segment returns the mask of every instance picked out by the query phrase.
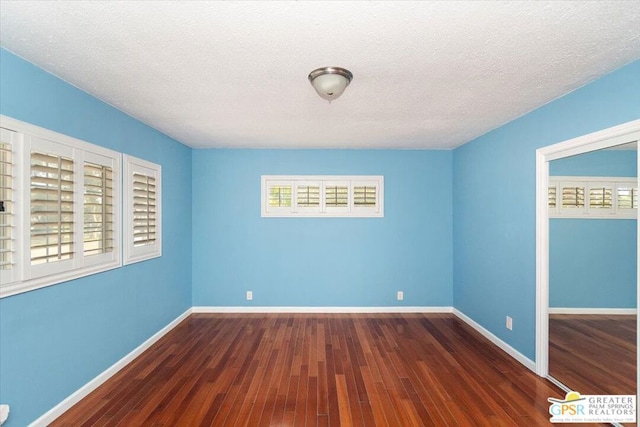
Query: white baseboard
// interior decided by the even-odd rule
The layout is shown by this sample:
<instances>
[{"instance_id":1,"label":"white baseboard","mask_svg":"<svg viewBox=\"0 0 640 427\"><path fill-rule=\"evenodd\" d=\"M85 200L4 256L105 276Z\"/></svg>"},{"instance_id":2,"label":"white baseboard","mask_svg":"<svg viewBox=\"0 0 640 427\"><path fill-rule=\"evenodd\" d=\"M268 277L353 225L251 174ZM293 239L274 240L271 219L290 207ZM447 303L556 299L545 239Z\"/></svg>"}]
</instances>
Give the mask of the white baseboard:
<instances>
[{"instance_id":1,"label":"white baseboard","mask_svg":"<svg viewBox=\"0 0 640 427\"><path fill-rule=\"evenodd\" d=\"M234 307L228 306L195 306L191 308L193 313L453 313L453 307L447 306L438 307L418 306L398 306L376 307L324 307L294 306L275 307L267 306L238 306Z\"/></svg>"},{"instance_id":2,"label":"white baseboard","mask_svg":"<svg viewBox=\"0 0 640 427\"><path fill-rule=\"evenodd\" d=\"M637 313L637 309L633 308L573 308L553 307L549 307L549 314L585 314L608 315L633 315Z\"/></svg>"},{"instance_id":3,"label":"white baseboard","mask_svg":"<svg viewBox=\"0 0 640 427\"><path fill-rule=\"evenodd\" d=\"M457 309L453 308L453 314L466 323L512 357L529 369L535 373L536 371L536 363L530 359L502 340L485 328Z\"/></svg>"},{"instance_id":4,"label":"white baseboard","mask_svg":"<svg viewBox=\"0 0 640 427\"><path fill-rule=\"evenodd\" d=\"M192 313L192 309L189 309L174 320L121 359L76 391L62 401L30 424L29 427L45 427L56 419L78 402L118 372L175 327Z\"/></svg>"}]
</instances>

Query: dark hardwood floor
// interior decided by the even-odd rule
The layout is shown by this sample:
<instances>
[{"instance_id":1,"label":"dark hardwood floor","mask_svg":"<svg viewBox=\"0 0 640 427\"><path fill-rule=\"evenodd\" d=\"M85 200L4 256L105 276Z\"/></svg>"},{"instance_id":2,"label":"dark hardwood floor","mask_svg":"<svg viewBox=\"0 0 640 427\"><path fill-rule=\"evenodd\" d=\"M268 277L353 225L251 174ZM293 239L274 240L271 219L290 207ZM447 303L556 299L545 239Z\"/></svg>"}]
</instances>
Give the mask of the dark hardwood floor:
<instances>
[{"instance_id":1,"label":"dark hardwood floor","mask_svg":"<svg viewBox=\"0 0 640 427\"><path fill-rule=\"evenodd\" d=\"M578 315L552 314L549 319L549 373L568 387L583 394L622 394L627 395L636 394L636 350L637 324L635 315Z\"/></svg>"},{"instance_id":2,"label":"dark hardwood floor","mask_svg":"<svg viewBox=\"0 0 640 427\"><path fill-rule=\"evenodd\" d=\"M559 388L532 373L451 314L241 314L193 314L134 361L59 418L52 426L409 426L550 426L547 397L564 397Z\"/></svg>"}]
</instances>

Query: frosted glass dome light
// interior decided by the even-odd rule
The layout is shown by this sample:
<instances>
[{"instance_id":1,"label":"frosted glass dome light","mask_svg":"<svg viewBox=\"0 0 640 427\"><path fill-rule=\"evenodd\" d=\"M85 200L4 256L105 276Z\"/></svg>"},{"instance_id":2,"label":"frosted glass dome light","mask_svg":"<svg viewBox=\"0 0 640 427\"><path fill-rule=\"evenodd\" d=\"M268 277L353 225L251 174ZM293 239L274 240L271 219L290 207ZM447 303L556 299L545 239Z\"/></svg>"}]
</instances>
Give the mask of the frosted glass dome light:
<instances>
[{"instance_id":1,"label":"frosted glass dome light","mask_svg":"<svg viewBox=\"0 0 640 427\"><path fill-rule=\"evenodd\" d=\"M337 67L322 67L311 72L308 77L310 82L320 97L329 101L331 101L342 95L342 94L353 78L353 76L351 72L343 68Z\"/></svg>"}]
</instances>

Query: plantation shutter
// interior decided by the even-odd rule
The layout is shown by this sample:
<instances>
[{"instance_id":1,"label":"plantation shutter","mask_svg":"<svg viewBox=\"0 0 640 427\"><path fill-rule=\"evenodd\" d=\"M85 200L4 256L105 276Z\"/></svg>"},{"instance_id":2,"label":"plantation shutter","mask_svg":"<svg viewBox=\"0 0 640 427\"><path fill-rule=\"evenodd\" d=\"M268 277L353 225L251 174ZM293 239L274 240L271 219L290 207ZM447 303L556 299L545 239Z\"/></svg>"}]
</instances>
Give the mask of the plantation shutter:
<instances>
[{"instance_id":1,"label":"plantation shutter","mask_svg":"<svg viewBox=\"0 0 640 427\"><path fill-rule=\"evenodd\" d=\"M597 209L613 209L613 192L612 188L604 186L593 186L589 188L589 207Z\"/></svg>"},{"instance_id":2,"label":"plantation shutter","mask_svg":"<svg viewBox=\"0 0 640 427\"><path fill-rule=\"evenodd\" d=\"M155 177L137 173L133 174L133 226L134 230L133 235L133 242L134 246L142 246L155 243L157 222L156 181Z\"/></svg>"},{"instance_id":3,"label":"plantation shutter","mask_svg":"<svg viewBox=\"0 0 640 427\"><path fill-rule=\"evenodd\" d=\"M557 187L555 186L549 186L548 189L548 207L551 208L555 208L557 204Z\"/></svg>"},{"instance_id":4,"label":"plantation shutter","mask_svg":"<svg viewBox=\"0 0 640 427\"><path fill-rule=\"evenodd\" d=\"M84 255L89 256L113 251L114 243L113 180L113 171L111 167L85 162L84 167Z\"/></svg>"},{"instance_id":5,"label":"plantation shutter","mask_svg":"<svg viewBox=\"0 0 640 427\"><path fill-rule=\"evenodd\" d=\"M297 200L297 207L320 207L320 185L298 185L296 190Z\"/></svg>"},{"instance_id":6,"label":"plantation shutter","mask_svg":"<svg viewBox=\"0 0 640 427\"><path fill-rule=\"evenodd\" d=\"M353 188L354 207L376 207L376 186L361 185L355 185Z\"/></svg>"},{"instance_id":7,"label":"plantation shutter","mask_svg":"<svg viewBox=\"0 0 640 427\"><path fill-rule=\"evenodd\" d=\"M162 256L162 181L161 166L145 160L124 154L123 159L125 182L125 194L124 217L126 230L125 234L124 255L124 264L129 264Z\"/></svg>"},{"instance_id":8,"label":"plantation shutter","mask_svg":"<svg viewBox=\"0 0 640 427\"><path fill-rule=\"evenodd\" d=\"M73 258L74 252L73 242L74 216L74 187L73 160L66 157L41 152L33 151L30 158L31 171L30 178L30 195L31 201L30 224L30 238L31 265L49 263Z\"/></svg>"},{"instance_id":9,"label":"plantation shutter","mask_svg":"<svg viewBox=\"0 0 640 427\"><path fill-rule=\"evenodd\" d=\"M14 235L13 224L14 218L13 189L13 158L12 147L9 143L5 141L5 129L2 129L2 139L0 143L0 269L5 270L12 270L14 263Z\"/></svg>"},{"instance_id":10,"label":"plantation shutter","mask_svg":"<svg viewBox=\"0 0 640 427\"><path fill-rule=\"evenodd\" d=\"M284 185L272 184L274 185L269 185L268 190L269 193L268 198L268 205L272 208L287 207L291 207L292 189L292 185Z\"/></svg>"},{"instance_id":11,"label":"plantation shutter","mask_svg":"<svg viewBox=\"0 0 640 427\"><path fill-rule=\"evenodd\" d=\"M348 185L338 185L330 183L325 186L325 206L328 208L347 208L349 203L349 189Z\"/></svg>"},{"instance_id":12,"label":"plantation shutter","mask_svg":"<svg viewBox=\"0 0 640 427\"><path fill-rule=\"evenodd\" d=\"M618 209L638 209L638 188L629 186L619 186L617 194L617 201Z\"/></svg>"},{"instance_id":13,"label":"plantation shutter","mask_svg":"<svg viewBox=\"0 0 640 427\"><path fill-rule=\"evenodd\" d=\"M576 186L562 186L562 208L583 208L585 205L585 192L584 187Z\"/></svg>"}]
</instances>

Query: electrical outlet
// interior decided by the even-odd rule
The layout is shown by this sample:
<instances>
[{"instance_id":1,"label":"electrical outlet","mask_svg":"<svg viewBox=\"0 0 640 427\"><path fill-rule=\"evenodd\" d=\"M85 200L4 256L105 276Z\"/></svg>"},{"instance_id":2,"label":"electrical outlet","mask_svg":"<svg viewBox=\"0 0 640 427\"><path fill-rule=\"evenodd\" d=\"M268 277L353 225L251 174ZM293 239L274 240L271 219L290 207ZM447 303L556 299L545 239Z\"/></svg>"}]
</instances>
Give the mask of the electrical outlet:
<instances>
[{"instance_id":1,"label":"electrical outlet","mask_svg":"<svg viewBox=\"0 0 640 427\"><path fill-rule=\"evenodd\" d=\"M247 291L246 294L246 299L248 300L252 300L253 298L253 292L251 291Z\"/></svg>"},{"instance_id":2,"label":"electrical outlet","mask_svg":"<svg viewBox=\"0 0 640 427\"><path fill-rule=\"evenodd\" d=\"M512 318L508 316L506 316L506 328L510 330L512 330L513 326L512 322Z\"/></svg>"},{"instance_id":3,"label":"electrical outlet","mask_svg":"<svg viewBox=\"0 0 640 427\"><path fill-rule=\"evenodd\" d=\"M404 297L403 291L397 291L397 299L398 301L402 301Z\"/></svg>"}]
</instances>

